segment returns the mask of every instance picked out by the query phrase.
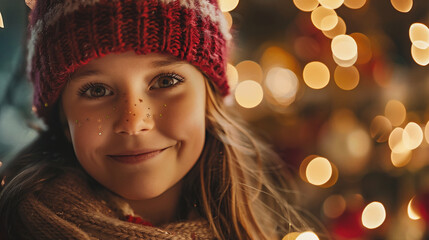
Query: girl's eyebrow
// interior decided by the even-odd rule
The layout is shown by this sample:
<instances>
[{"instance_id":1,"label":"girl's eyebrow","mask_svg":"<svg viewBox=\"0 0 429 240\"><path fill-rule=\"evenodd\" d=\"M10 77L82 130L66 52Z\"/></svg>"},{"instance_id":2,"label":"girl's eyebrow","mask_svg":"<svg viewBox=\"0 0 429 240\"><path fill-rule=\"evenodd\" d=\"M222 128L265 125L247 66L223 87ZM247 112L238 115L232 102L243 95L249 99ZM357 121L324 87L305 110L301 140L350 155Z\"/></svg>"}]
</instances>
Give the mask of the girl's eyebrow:
<instances>
[{"instance_id":1,"label":"girl's eyebrow","mask_svg":"<svg viewBox=\"0 0 429 240\"><path fill-rule=\"evenodd\" d=\"M91 76L99 75L103 74L99 71L95 70L82 70L84 71L79 71L72 74L70 78L72 80L79 79Z\"/></svg>"},{"instance_id":2,"label":"girl's eyebrow","mask_svg":"<svg viewBox=\"0 0 429 240\"><path fill-rule=\"evenodd\" d=\"M184 64L186 62L182 61L178 61L176 58L172 57L167 58L169 59L157 60L152 62L151 65L153 67L162 67L174 65Z\"/></svg>"}]
</instances>

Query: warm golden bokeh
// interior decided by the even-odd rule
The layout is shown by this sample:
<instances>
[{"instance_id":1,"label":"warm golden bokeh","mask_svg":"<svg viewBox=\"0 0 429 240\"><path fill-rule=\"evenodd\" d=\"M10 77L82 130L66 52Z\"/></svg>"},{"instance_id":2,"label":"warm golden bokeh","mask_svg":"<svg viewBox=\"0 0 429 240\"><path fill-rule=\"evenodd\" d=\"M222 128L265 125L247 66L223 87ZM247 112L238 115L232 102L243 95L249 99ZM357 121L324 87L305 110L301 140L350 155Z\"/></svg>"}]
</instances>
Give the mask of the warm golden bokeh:
<instances>
[{"instance_id":1,"label":"warm golden bokeh","mask_svg":"<svg viewBox=\"0 0 429 240\"><path fill-rule=\"evenodd\" d=\"M229 12L235 9L239 3L239 0L218 0L219 6L222 12Z\"/></svg>"},{"instance_id":2,"label":"warm golden bokeh","mask_svg":"<svg viewBox=\"0 0 429 240\"><path fill-rule=\"evenodd\" d=\"M2 19L1 11L0 13L0 28L4 28L3 17Z\"/></svg>"},{"instance_id":3,"label":"warm golden bokeh","mask_svg":"<svg viewBox=\"0 0 429 240\"><path fill-rule=\"evenodd\" d=\"M307 86L314 89L320 89L325 87L329 82L330 78L330 74L329 70L327 66L321 62L315 61L316 62L311 62L307 64L304 68L303 73L303 79Z\"/></svg>"},{"instance_id":4,"label":"warm golden bokeh","mask_svg":"<svg viewBox=\"0 0 429 240\"><path fill-rule=\"evenodd\" d=\"M228 63L227 66L227 71L226 76L227 74L228 83L231 89L231 90L235 89L235 88L238 83L238 81L239 77L237 69L231 64Z\"/></svg>"},{"instance_id":5,"label":"warm golden bokeh","mask_svg":"<svg viewBox=\"0 0 429 240\"><path fill-rule=\"evenodd\" d=\"M425 126L424 134L425 136L426 142L429 143L429 121L428 121Z\"/></svg>"},{"instance_id":6,"label":"warm golden bokeh","mask_svg":"<svg viewBox=\"0 0 429 240\"><path fill-rule=\"evenodd\" d=\"M319 0L319 3L324 7L330 9L336 9L340 7L344 2L344 0Z\"/></svg>"},{"instance_id":7,"label":"warm golden bokeh","mask_svg":"<svg viewBox=\"0 0 429 240\"><path fill-rule=\"evenodd\" d=\"M382 143L380 142L385 142L388 140L390 133L392 130L392 125L388 118L384 116L378 115L372 121L370 127L370 133L372 138L377 142Z\"/></svg>"},{"instance_id":8,"label":"warm golden bokeh","mask_svg":"<svg viewBox=\"0 0 429 240\"><path fill-rule=\"evenodd\" d=\"M394 8L398 11L401 12L406 13L410 11L413 5L413 0L391 0L391 3Z\"/></svg>"},{"instance_id":9,"label":"warm golden bokeh","mask_svg":"<svg viewBox=\"0 0 429 240\"><path fill-rule=\"evenodd\" d=\"M409 122L405 127L403 133L402 140L404 144L407 149L412 150L416 149L422 143L423 139L423 131L420 126L417 123L413 122Z\"/></svg>"},{"instance_id":10,"label":"warm golden bokeh","mask_svg":"<svg viewBox=\"0 0 429 240\"><path fill-rule=\"evenodd\" d=\"M361 33L356 32L349 35L356 41L358 52L358 57L356 63L359 64L363 64L367 63L371 60L372 56L372 52L370 39L365 35Z\"/></svg>"},{"instance_id":11,"label":"warm golden bokeh","mask_svg":"<svg viewBox=\"0 0 429 240\"><path fill-rule=\"evenodd\" d=\"M362 223L365 227L369 229L373 229L377 228L382 225L386 218L386 212L384 207L382 203L378 202L372 202L366 206L362 214Z\"/></svg>"},{"instance_id":12,"label":"warm golden bokeh","mask_svg":"<svg viewBox=\"0 0 429 240\"><path fill-rule=\"evenodd\" d=\"M325 215L326 216L330 218L336 218L342 215L346 209L346 202L343 196L339 195L331 195L324 201L323 206L323 211Z\"/></svg>"},{"instance_id":13,"label":"warm golden bokeh","mask_svg":"<svg viewBox=\"0 0 429 240\"><path fill-rule=\"evenodd\" d=\"M397 100L391 100L386 104L385 111L385 115L390 121L393 127L394 126L398 126L402 124L405 121L406 117L406 109L404 105L404 104Z\"/></svg>"},{"instance_id":14,"label":"warm golden bokeh","mask_svg":"<svg viewBox=\"0 0 429 240\"><path fill-rule=\"evenodd\" d=\"M271 46L267 48L266 48L263 53L259 61L261 66L264 71L268 71L270 69L274 67L281 67L289 69L293 71L294 72L299 72L300 70L299 65L297 61L294 56L287 52L282 48L277 46Z\"/></svg>"},{"instance_id":15,"label":"warm golden bokeh","mask_svg":"<svg viewBox=\"0 0 429 240\"><path fill-rule=\"evenodd\" d=\"M231 28L233 24L233 19L230 13L228 12L223 12L226 22L227 21L229 29L230 28Z\"/></svg>"},{"instance_id":16,"label":"warm golden bokeh","mask_svg":"<svg viewBox=\"0 0 429 240\"><path fill-rule=\"evenodd\" d=\"M340 17L338 17L338 22L336 26L332 29L327 31L322 31L325 36L331 39L337 36L337 35L341 35L346 33L346 24L342 18Z\"/></svg>"},{"instance_id":17,"label":"warm golden bokeh","mask_svg":"<svg viewBox=\"0 0 429 240\"><path fill-rule=\"evenodd\" d=\"M412 57L416 63L422 66L425 66L429 64L429 47L428 47L424 49L418 48L416 45L412 44L411 49L411 53Z\"/></svg>"},{"instance_id":18,"label":"warm golden bokeh","mask_svg":"<svg viewBox=\"0 0 429 240\"><path fill-rule=\"evenodd\" d=\"M310 12L314 10L319 4L318 0L293 0L294 3L296 7L302 11L306 12Z\"/></svg>"},{"instance_id":19,"label":"warm golden bokeh","mask_svg":"<svg viewBox=\"0 0 429 240\"><path fill-rule=\"evenodd\" d=\"M307 165L306 172L306 177L309 183L318 186L322 185L328 182L332 176L333 171L331 163L325 158L321 157L317 157L310 161L311 162Z\"/></svg>"},{"instance_id":20,"label":"warm golden bokeh","mask_svg":"<svg viewBox=\"0 0 429 240\"><path fill-rule=\"evenodd\" d=\"M414 208L413 204L414 196L409 202L407 206L407 209L408 217L413 220L419 220L421 217L416 211Z\"/></svg>"},{"instance_id":21,"label":"warm golden bokeh","mask_svg":"<svg viewBox=\"0 0 429 240\"><path fill-rule=\"evenodd\" d=\"M392 151L391 154L391 161L393 165L394 166L398 168L406 166L411 160L413 155L412 151L410 150L406 150L403 152L399 152L397 153Z\"/></svg>"},{"instance_id":22,"label":"warm golden bokeh","mask_svg":"<svg viewBox=\"0 0 429 240\"><path fill-rule=\"evenodd\" d=\"M318 6L315 10L312 11L311 16L312 23L313 23L315 27L321 30L326 31L333 29L336 26L338 22L338 17L335 11L336 10L326 8L322 6Z\"/></svg>"},{"instance_id":23,"label":"warm golden bokeh","mask_svg":"<svg viewBox=\"0 0 429 240\"><path fill-rule=\"evenodd\" d=\"M299 235L296 239L297 240L319 240L319 238L315 233L310 231L305 231L307 232L304 232L300 234Z\"/></svg>"},{"instance_id":24,"label":"warm golden bokeh","mask_svg":"<svg viewBox=\"0 0 429 240\"><path fill-rule=\"evenodd\" d=\"M345 67L337 66L334 72L334 80L338 87L344 90L353 90L359 83L360 76L357 68L353 66L349 67Z\"/></svg>"},{"instance_id":25,"label":"warm golden bokeh","mask_svg":"<svg viewBox=\"0 0 429 240\"><path fill-rule=\"evenodd\" d=\"M331 45L331 49L334 56L340 60L345 61L347 61L357 57L358 52L357 50L357 46L356 42L351 36L342 34L337 36L332 39Z\"/></svg>"},{"instance_id":26,"label":"warm golden bokeh","mask_svg":"<svg viewBox=\"0 0 429 240\"><path fill-rule=\"evenodd\" d=\"M235 90L235 98L237 102L241 107L248 108L253 108L260 104L263 98L263 90L261 86L258 82L251 80L245 80L247 81L240 82L237 86Z\"/></svg>"},{"instance_id":27,"label":"warm golden bokeh","mask_svg":"<svg viewBox=\"0 0 429 240\"><path fill-rule=\"evenodd\" d=\"M405 146L403 142L403 128L397 127L391 133L389 137L388 143L390 148L392 152L399 153L403 153L409 151Z\"/></svg>"},{"instance_id":28,"label":"warm golden bokeh","mask_svg":"<svg viewBox=\"0 0 429 240\"><path fill-rule=\"evenodd\" d=\"M247 80L251 80L255 81L259 83L262 83L263 77L263 72L261 66L256 62L249 60L244 60L236 65L236 69L238 73L239 78L238 76L239 82L241 82Z\"/></svg>"},{"instance_id":29,"label":"warm golden bokeh","mask_svg":"<svg viewBox=\"0 0 429 240\"><path fill-rule=\"evenodd\" d=\"M414 23L410 26L409 31L409 36L412 43L414 45L418 48L423 49L425 49L429 47L429 29L425 24L421 23Z\"/></svg>"},{"instance_id":30,"label":"warm golden bokeh","mask_svg":"<svg viewBox=\"0 0 429 240\"><path fill-rule=\"evenodd\" d=\"M296 240L297 238L300 234L299 232L293 232L289 233L282 238L282 240Z\"/></svg>"},{"instance_id":31,"label":"warm golden bokeh","mask_svg":"<svg viewBox=\"0 0 429 240\"><path fill-rule=\"evenodd\" d=\"M278 67L274 67L268 71L265 81L265 85L267 88L271 96L275 99L277 103L287 105L294 101L296 95L298 90L299 84L298 78L295 73L288 69Z\"/></svg>"},{"instance_id":32,"label":"warm golden bokeh","mask_svg":"<svg viewBox=\"0 0 429 240\"><path fill-rule=\"evenodd\" d=\"M363 7L367 1L365 0L344 0L344 5L351 9L358 9Z\"/></svg>"}]
</instances>

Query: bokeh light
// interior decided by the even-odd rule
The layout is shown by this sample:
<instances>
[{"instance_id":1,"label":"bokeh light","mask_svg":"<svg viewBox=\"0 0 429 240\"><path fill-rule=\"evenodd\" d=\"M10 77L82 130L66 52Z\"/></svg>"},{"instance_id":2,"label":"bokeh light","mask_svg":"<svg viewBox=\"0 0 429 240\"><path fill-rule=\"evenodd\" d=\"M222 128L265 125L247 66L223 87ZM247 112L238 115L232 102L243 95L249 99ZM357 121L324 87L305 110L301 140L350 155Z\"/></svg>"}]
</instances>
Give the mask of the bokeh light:
<instances>
[{"instance_id":1,"label":"bokeh light","mask_svg":"<svg viewBox=\"0 0 429 240\"><path fill-rule=\"evenodd\" d=\"M365 130L358 128L351 131L349 132L346 140L347 148L351 156L355 158L363 158L368 155L371 149L371 145L370 138L368 134Z\"/></svg>"},{"instance_id":2,"label":"bokeh light","mask_svg":"<svg viewBox=\"0 0 429 240\"><path fill-rule=\"evenodd\" d=\"M298 79L295 73L288 69L277 67L273 67L275 68L270 69L267 74L265 84L267 88L273 97L278 103L289 104L295 99L296 94L298 90L299 84Z\"/></svg>"},{"instance_id":3,"label":"bokeh light","mask_svg":"<svg viewBox=\"0 0 429 240\"><path fill-rule=\"evenodd\" d=\"M372 121L370 127L370 131L371 137L376 140L375 141L380 143L388 140L390 133L392 130L392 125L390 121L385 116L377 115Z\"/></svg>"},{"instance_id":4,"label":"bokeh light","mask_svg":"<svg viewBox=\"0 0 429 240\"><path fill-rule=\"evenodd\" d=\"M344 212L346 208L346 202L343 196L339 195L335 194L337 195L332 195L330 196L326 199L325 200L323 204L323 211L325 215L326 216L330 218L336 218L342 215Z\"/></svg>"},{"instance_id":5,"label":"bokeh light","mask_svg":"<svg viewBox=\"0 0 429 240\"><path fill-rule=\"evenodd\" d=\"M429 143L429 121L428 121L425 126L425 130L424 130L426 142Z\"/></svg>"},{"instance_id":6,"label":"bokeh light","mask_svg":"<svg viewBox=\"0 0 429 240\"><path fill-rule=\"evenodd\" d=\"M391 150L396 153L402 153L408 151L403 142L403 128L397 127L391 133L389 137L388 143Z\"/></svg>"},{"instance_id":7,"label":"bokeh light","mask_svg":"<svg viewBox=\"0 0 429 240\"><path fill-rule=\"evenodd\" d=\"M378 202L373 202L369 204L368 204L363 211L362 216L362 223L365 227L369 229L373 229L377 228L382 225L385 220L386 216L386 212L384 207L382 203Z\"/></svg>"},{"instance_id":8,"label":"bokeh light","mask_svg":"<svg viewBox=\"0 0 429 240\"><path fill-rule=\"evenodd\" d=\"M351 9L358 9L363 7L367 1L365 0L344 0L344 5Z\"/></svg>"},{"instance_id":9,"label":"bokeh light","mask_svg":"<svg viewBox=\"0 0 429 240\"><path fill-rule=\"evenodd\" d=\"M282 238L282 240L296 240L296 238L301 234L298 232L293 232L289 233Z\"/></svg>"},{"instance_id":10,"label":"bokeh light","mask_svg":"<svg viewBox=\"0 0 429 240\"><path fill-rule=\"evenodd\" d=\"M289 69L293 71L294 72L298 72L301 70L298 65L297 61L294 56L287 52L282 48L277 46L270 46L264 50L259 62L262 69L266 71L274 67L281 67Z\"/></svg>"},{"instance_id":11,"label":"bokeh light","mask_svg":"<svg viewBox=\"0 0 429 240\"><path fill-rule=\"evenodd\" d=\"M4 28L4 24L1 12L0 13L0 28Z\"/></svg>"},{"instance_id":12,"label":"bokeh light","mask_svg":"<svg viewBox=\"0 0 429 240\"><path fill-rule=\"evenodd\" d=\"M429 47L428 47L424 49L418 48L416 45L412 44L411 49L411 55L414 61L418 64L422 66L425 66L429 64Z\"/></svg>"},{"instance_id":13,"label":"bokeh light","mask_svg":"<svg viewBox=\"0 0 429 240\"><path fill-rule=\"evenodd\" d=\"M406 13L410 11L413 5L413 0L391 0L391 3L394 8L398 11L401 12Z\"/></svg>"},{"instance_id":14,"label":"bokeh light","mask_svg":"<svg viewBox=\"0 0 429 240\"><path fill-rule=\"evenodd\" d=\"M420 126L417 123L413 122L409 122L405 127L403 133L402 139L404 144L407 149L411 150L415 149L422 143L423 139L423 131Z\"/></svg>"},{"instance_id":15,"label":"bokeh light","mask_svg":"<svg viewBox=\"0 0 429 240\"><path fill-rule=\"evenodd\" d=\"M236 86L238 82L239 77L237 69L231 64L228 63L227 66L227 71L226 76L227 74L228 83L231 89L235 89Z\"/></svg>"},{"instance_id":16,"label":"bokeh light","mask_svg":"<svg viewBox=\"0 0 429 240\"><path fill-rule=\"evenodd\" d=\"M222 12L229 12L235 9L239 3L239 0L218 0L219 6Z\"/></svg>"},{"instance_id":17,"label":"bokeh light","mask_svg":"<svg viewBox=\"0 0 429 240\"><path fill-rule=\"evenodd\" d=\"M338 17L338 22L334 28L330 30L326 31L322 31L325 36L331 39L338 35L341 35L346 33L346 28L347 30L346 24L342 18L340 17Z\"/></svg>"},{"instance_id":18,"label":"bokeh light","mask_svg":"<svg viewBox=\"0 0 429 240\"><path fill-rule=\"evenodd\" d=\"M311 160L306 169L306 177L309 183L310 183L317 186L322 185L328 182L331 177L333 172L331 164L326 158L321 157L317 157L312 160Z\"/></svg>"},{"instance_id":19,"label":"bokeh light","mask_svg":"<svg viewBox=\"0 0 429 240\"><path fill-rule=\"evenodd\" d=\"M319 89L323 88L328 84L330 79L330 75L329 70L327 66L321 62L315 61L316 62L311 62L307 64L304 68L303 73L303 79L307 86L314 89Z\"/></svg>"},{"instance_id":20,"label":"bokeh light","mask_svg":"<svg viewBox=\"0 0 429 240\"><path fill-rule=\"evenodd\" d=\"M390 121L393 127L394 126L398 126L402 124L406 118L406 109L404 105L404 104L397 100L391 100L386 104L385 111L385 115Z\"/></svg>"},{"instance_id":21,"label":"bokeh light","mask_svg":"<svg viewBox=\"0 0 429 240\"><path fill-rule=\"evenodd\" d=\"M324 7L330 9L336 9L340 7L344 2L344 0L319 0L319 3Z\"/></svg>"},{"instance_id":22,"label":"bokeh light","mask_svg":"<svg viewBox=\"0 0 429 240\"><path fill-rule=\"evenodd\" d=\"M356 58L358 53L357 50L357 45L355 40L350 36L342 34L335 37L333 39L331 43L331 49L334 56L340 60L345 61L347 61Z\"/></svg>"},{"instance_id":23,"label":"bokeh light","mask_svg":"<svg viewBox=\"0 0 429 240\"><path fill-rule=\"evenodd\" d=\"M294 3L296 7L302 11L306 12L310 12L314 10L319 4L318 0L293 0Z\"/></svg>"},{"instance_id":24,"label":"bokeh light","mask_svg":"<svg viewBox=\"0 0 429 240\"><path fill-rule=\"evenodd\" d=\"M230 30L233 24L233 19L230 13L228 12L223 12L226 22L227 20L228 26L230 28Z\"/></svg>"},{"instance_id":25,"label":"bokeh light","mask_svg":"<svg viewBox=\"0 0 429 240\"><path fill-rule=\"evenodd\" d=\"M344 67L349 67L353 66L356 62L358 57L357 55L353 58L349 60L342 60L338 58L334 55L333 54L333 59L337 65Z\"/></svg>"},{"instance_id":26,"label":"bokeh light","mask_svg":"<svg viewBox=\"0 0 429 240\"><path fill-rule=\"evenodd\" d=\"M410 26L409 31L409 36L411 41L416 47L421 49L425 49L429 47L429 29L425 24L419 23L414 23Z\"/></svg>"},{"instance_id":27,"label":"bokeh light","mask_svg":"<svg viewBox=\"0 0 429 240\"><path fill-rule=\"evenodd\" d=\"M413 197L409 202L407 206L407 209L408 217L413 220L419 220L421 217L416 211L413 206L413 201L415 197Z\"/></svg>"},{"instance_id":28,"label":"bokeh light","mask_svg":"<svg viewBox=\"0 0 429 240\"><path fill-rule=\"evenodd\" d=\"M406 150L402 152L391 152L391 159L392 165L398 168L404 167L405 166L411 161L413 154L411 150Z\"/></svg>"},{"instance_id":29,"label":"bokeh light","mask_svg":"<svg viewBox=\"0 0 429 240\"><path fill-rule=\"evenodd\" d=\"M371 60L372 56L371 42L367 36L361 33L356 32L349 35L356 41L358 52L358 57L356 61L357 64L365 64L369 62Z\"/></svg>"},{"instance_id":30,"label":"bokeh light","mask_svg":"<svg viewBox=\"0 0 429 240\"><path fill-rule=\"evenodd\" d=\"M334 72L334 80L338 87L344 90L353 90L359 84L359 80L360 76L359 77L359 72L356 67L353 66L345 68L346 67L337 66Z\"/></svg>"},{"instance_id":31,"label":"bokeh light","mask_svg":"<svg viewBox=\"0 0 429 240\"><path fill-rule=\"evenodd\" d=\"M338 22L338 17L335 11L336 10L326 8L322 6L318 6L311 14L311 20L315 27L321 30L326 31L333 29L337 24Z\"/></svg>"},{"instance_id":32,"label":"bokeh light","mask_svg":"<svg viewBox=\"0 0 429 240\"><path fill-rule=\"evenodd\" d=\"M260 104L263 98L263 90L260 84L259 83L252 80L245 80L247 81L240 82L237 86L235 92L235 98L238 104L243 107L246 108L251 108L255 107Z\"/></svg>"},{"instance_id":33,"label":"bokeh light","mask_svg":"<svg viewBox=\"0 0 429 240\"><path fill-rule=\"evenodd\" d=\"M319 238L315 233L310 231L305 231L307 232L304 232L300 234L299 235L296 239L297 240L319 240Z\"/></svg>"},{"instance_id":34,"label":"bokeh light","mask_svg":"<svg viewBox=\"0 0 429 240\"><path fill-rule=\"evenodd\" d=\"M261 66L257 63L253 61L249 60L244 60L236 65L236 69L238 73L239 78L239 82L247 80L253 80L259 83L261 83L263 79L263 72Z\"/></svg>"}]
</instances>

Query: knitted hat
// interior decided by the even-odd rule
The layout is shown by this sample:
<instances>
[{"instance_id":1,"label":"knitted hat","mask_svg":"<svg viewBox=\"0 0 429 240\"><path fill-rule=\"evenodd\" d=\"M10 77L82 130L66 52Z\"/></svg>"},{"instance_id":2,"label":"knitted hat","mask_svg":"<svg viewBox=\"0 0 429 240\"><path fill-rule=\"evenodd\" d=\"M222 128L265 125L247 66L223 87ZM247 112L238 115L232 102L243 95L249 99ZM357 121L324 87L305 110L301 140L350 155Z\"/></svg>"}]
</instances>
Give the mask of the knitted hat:
<instances>
[{"instance_id":1,"label":"knitted hat","mask_svg":"<svg viewBox=\"0 0 429 240\"><path fill-rule=\"evenodd\" d=\"M30 38L28 43L27 72L34 86L33 110L49 125L52 109L59 97L71 73L83 65L94 59L99 58L111 53L120 53L132 50L138 54L159 53L168 53L197 67L209 77L222 95L227 95L229 88L226 77L226 62L228 41L231 37L223 15L219 8L217 0L38 0L30 16Z\"/></svg>"}]
</instances>

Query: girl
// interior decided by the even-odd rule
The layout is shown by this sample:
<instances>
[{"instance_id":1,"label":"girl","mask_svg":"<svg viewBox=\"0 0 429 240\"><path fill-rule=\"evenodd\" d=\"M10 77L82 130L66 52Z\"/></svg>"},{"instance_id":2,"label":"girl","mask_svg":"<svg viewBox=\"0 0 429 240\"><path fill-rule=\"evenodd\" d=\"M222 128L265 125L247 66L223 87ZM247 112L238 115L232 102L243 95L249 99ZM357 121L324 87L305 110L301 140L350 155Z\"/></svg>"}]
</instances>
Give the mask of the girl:
<instances>
[{"instance_id":1,"label":"girl","mask_svg":"<svg viewBox=\"0 0 429 240\"><path fill-rule=\"evenodd\" d=\"M281 161L272 151L252 136L243 126L227 114L222 104L222 97L229 93L225 72L227 48L230 36L216 0L38 0L30 16L30 38L28 42L28 74L34 86L34 109L47 125L47 129L8 166L4 174L6 184L0 194L1 237L12 239L278 239L288 232L302 230L306 225L291 206L286 177Z\"/></svg>"}]
</instances>

